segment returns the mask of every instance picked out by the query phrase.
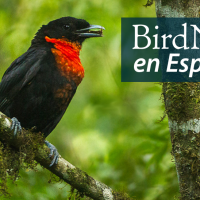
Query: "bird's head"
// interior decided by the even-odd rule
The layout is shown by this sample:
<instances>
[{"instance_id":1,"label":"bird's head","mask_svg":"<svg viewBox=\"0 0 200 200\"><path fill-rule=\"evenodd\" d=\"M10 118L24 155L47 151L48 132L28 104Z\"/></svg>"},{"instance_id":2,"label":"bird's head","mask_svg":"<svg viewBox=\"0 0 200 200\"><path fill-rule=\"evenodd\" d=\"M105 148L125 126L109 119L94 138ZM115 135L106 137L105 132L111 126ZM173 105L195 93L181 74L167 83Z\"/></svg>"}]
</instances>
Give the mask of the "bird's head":
<instances>
[{"instance_id":1,"label":"bird's head","mask_svg":"<svg viewBox=\"0 0 200 200\"><path fill-rule=\"evenodd\" d=\"M57 19L48 23L47 25L43 25L38 31L35 36L35 37L32 42L33 43L41 42L45 42L45 38L46 36L50 38L61 39L66 39L72 42L78 42L81 44L86 38L95 37L102 37L102 30L106 28L103 27L98 25L91 25L86 21L82 19L78 19L71 17L62 17L64 18Z\"/></svg>"}]
</instances>

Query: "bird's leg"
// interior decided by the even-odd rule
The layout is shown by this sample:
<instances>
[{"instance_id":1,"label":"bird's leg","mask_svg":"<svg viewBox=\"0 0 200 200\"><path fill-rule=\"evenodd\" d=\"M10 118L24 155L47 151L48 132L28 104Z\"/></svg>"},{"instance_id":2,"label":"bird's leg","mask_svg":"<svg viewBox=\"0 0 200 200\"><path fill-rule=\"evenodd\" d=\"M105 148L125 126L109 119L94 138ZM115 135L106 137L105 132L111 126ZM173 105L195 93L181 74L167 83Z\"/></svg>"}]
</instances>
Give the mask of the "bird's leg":
<instances>
[{"instance_id":1,"label":"bird's leg","mask_svg":"<svg viewBox=\"0 0 200 200\"><path fill-rule=\"evenodd\" d=\"M51 162L50 167L53 165L58 163L59 154L55 146L50 143L49 142L45 140L45 143L50 150L50 152L49 157L50 157L54 155L53 160Z\"/></svg>"},{"instance_id":2,"label":"bird's leg","mask_svg":"<svg viewBox=\"0 0 200 200\"><path fill-rule=\"evenodd\" d=\"M14 136L16 136L18 131L21 133L22 129L21 125L17 118L14 117L10 120L12 120L11 130L15 131L13 132Z\"/></svg>"}]
</instances>

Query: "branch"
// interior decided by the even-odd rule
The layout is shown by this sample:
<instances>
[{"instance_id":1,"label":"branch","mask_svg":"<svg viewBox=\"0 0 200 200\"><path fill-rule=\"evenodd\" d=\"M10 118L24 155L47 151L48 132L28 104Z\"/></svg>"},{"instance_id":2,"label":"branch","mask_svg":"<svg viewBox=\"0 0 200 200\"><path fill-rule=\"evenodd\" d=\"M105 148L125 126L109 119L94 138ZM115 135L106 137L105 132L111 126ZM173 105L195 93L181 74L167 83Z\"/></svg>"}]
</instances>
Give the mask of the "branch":
<instances>
[{"instance_id":1,"label":"branch","mask_svg":"<svg viewBox=\"0 0 200 200\"><path fill-rule=\"evenodd\" d=\"M91 177L85 172L74 166L63 158L59 156L58 164L51 167L49 167L51 160L48 156L49 154L49 149L46 145L42 145L36 152L35 159L40 165L44 167L63 180L81 193L93 199L98 200L127 200L132 199L126 194L122 194L115 191L106 185L96 180ZM13 140L12 131L10 130L11 124L11 120L7 116L0 112L0 141L2 141L17 149L19 149L21 145L24 145L24 141L32 135L36 133L23 129L22 137L18 137Z\"/></svg>"}]
</instances>

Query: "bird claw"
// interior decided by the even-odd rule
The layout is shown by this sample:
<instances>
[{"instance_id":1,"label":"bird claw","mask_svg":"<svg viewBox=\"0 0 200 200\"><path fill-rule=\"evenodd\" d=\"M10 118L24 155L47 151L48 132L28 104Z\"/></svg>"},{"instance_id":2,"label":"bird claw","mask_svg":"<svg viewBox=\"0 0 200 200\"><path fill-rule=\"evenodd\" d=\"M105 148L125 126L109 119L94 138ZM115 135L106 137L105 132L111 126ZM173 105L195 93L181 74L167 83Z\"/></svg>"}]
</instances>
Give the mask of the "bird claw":
<instances>
[{"instance_id":1,"label":"bird claw","mask_svg":"<svg viewBox=\"0 0 200 200\"><path fill-rule=\"evenodd\" d=\"M11 130L14 130L13 135L14 133L14 138L16 136L18 131L21 133L22 131L21 123L19 122L17 118L14 117L10 120L12 120Z\"/></svg>"},{"instance_id":2,"label":"bird claw","mask_svg":"<svg viewBox=\"0 0 200 200\"><path fill-rule=\"evenodd\" d=\"M58 163L59 154L55 146L50 143L49 142L45 140L45 143L50 150L49 158L53 156L54 154L53 160L52 160L50 165L49 166L49 167L53 166L53 165Z\"/></svg>"}]
</instances>

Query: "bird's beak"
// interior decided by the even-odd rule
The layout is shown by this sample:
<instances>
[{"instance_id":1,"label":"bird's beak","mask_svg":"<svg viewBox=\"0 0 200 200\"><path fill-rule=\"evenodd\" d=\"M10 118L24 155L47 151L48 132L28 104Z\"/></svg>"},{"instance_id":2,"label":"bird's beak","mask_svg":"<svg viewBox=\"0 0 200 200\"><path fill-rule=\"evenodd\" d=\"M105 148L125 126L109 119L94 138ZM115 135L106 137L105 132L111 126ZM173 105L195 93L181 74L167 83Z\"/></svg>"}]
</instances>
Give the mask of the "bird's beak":
<instances>
[{"instance_id":1,"label":"bird's beak","mask_svg":"<svg viewBox=\"0 0 200 200\"><path fill-rule=\"evenodd\" d=\"M103 30L105 30L105 28L101 26L97 25L90 25L89 27L77 30L76 33L76 35L77 33L79 37L87 38L94 37L102 37L103 35ZM93 30L94 29L96 30Z\"/></svg>"}]
</instances>

